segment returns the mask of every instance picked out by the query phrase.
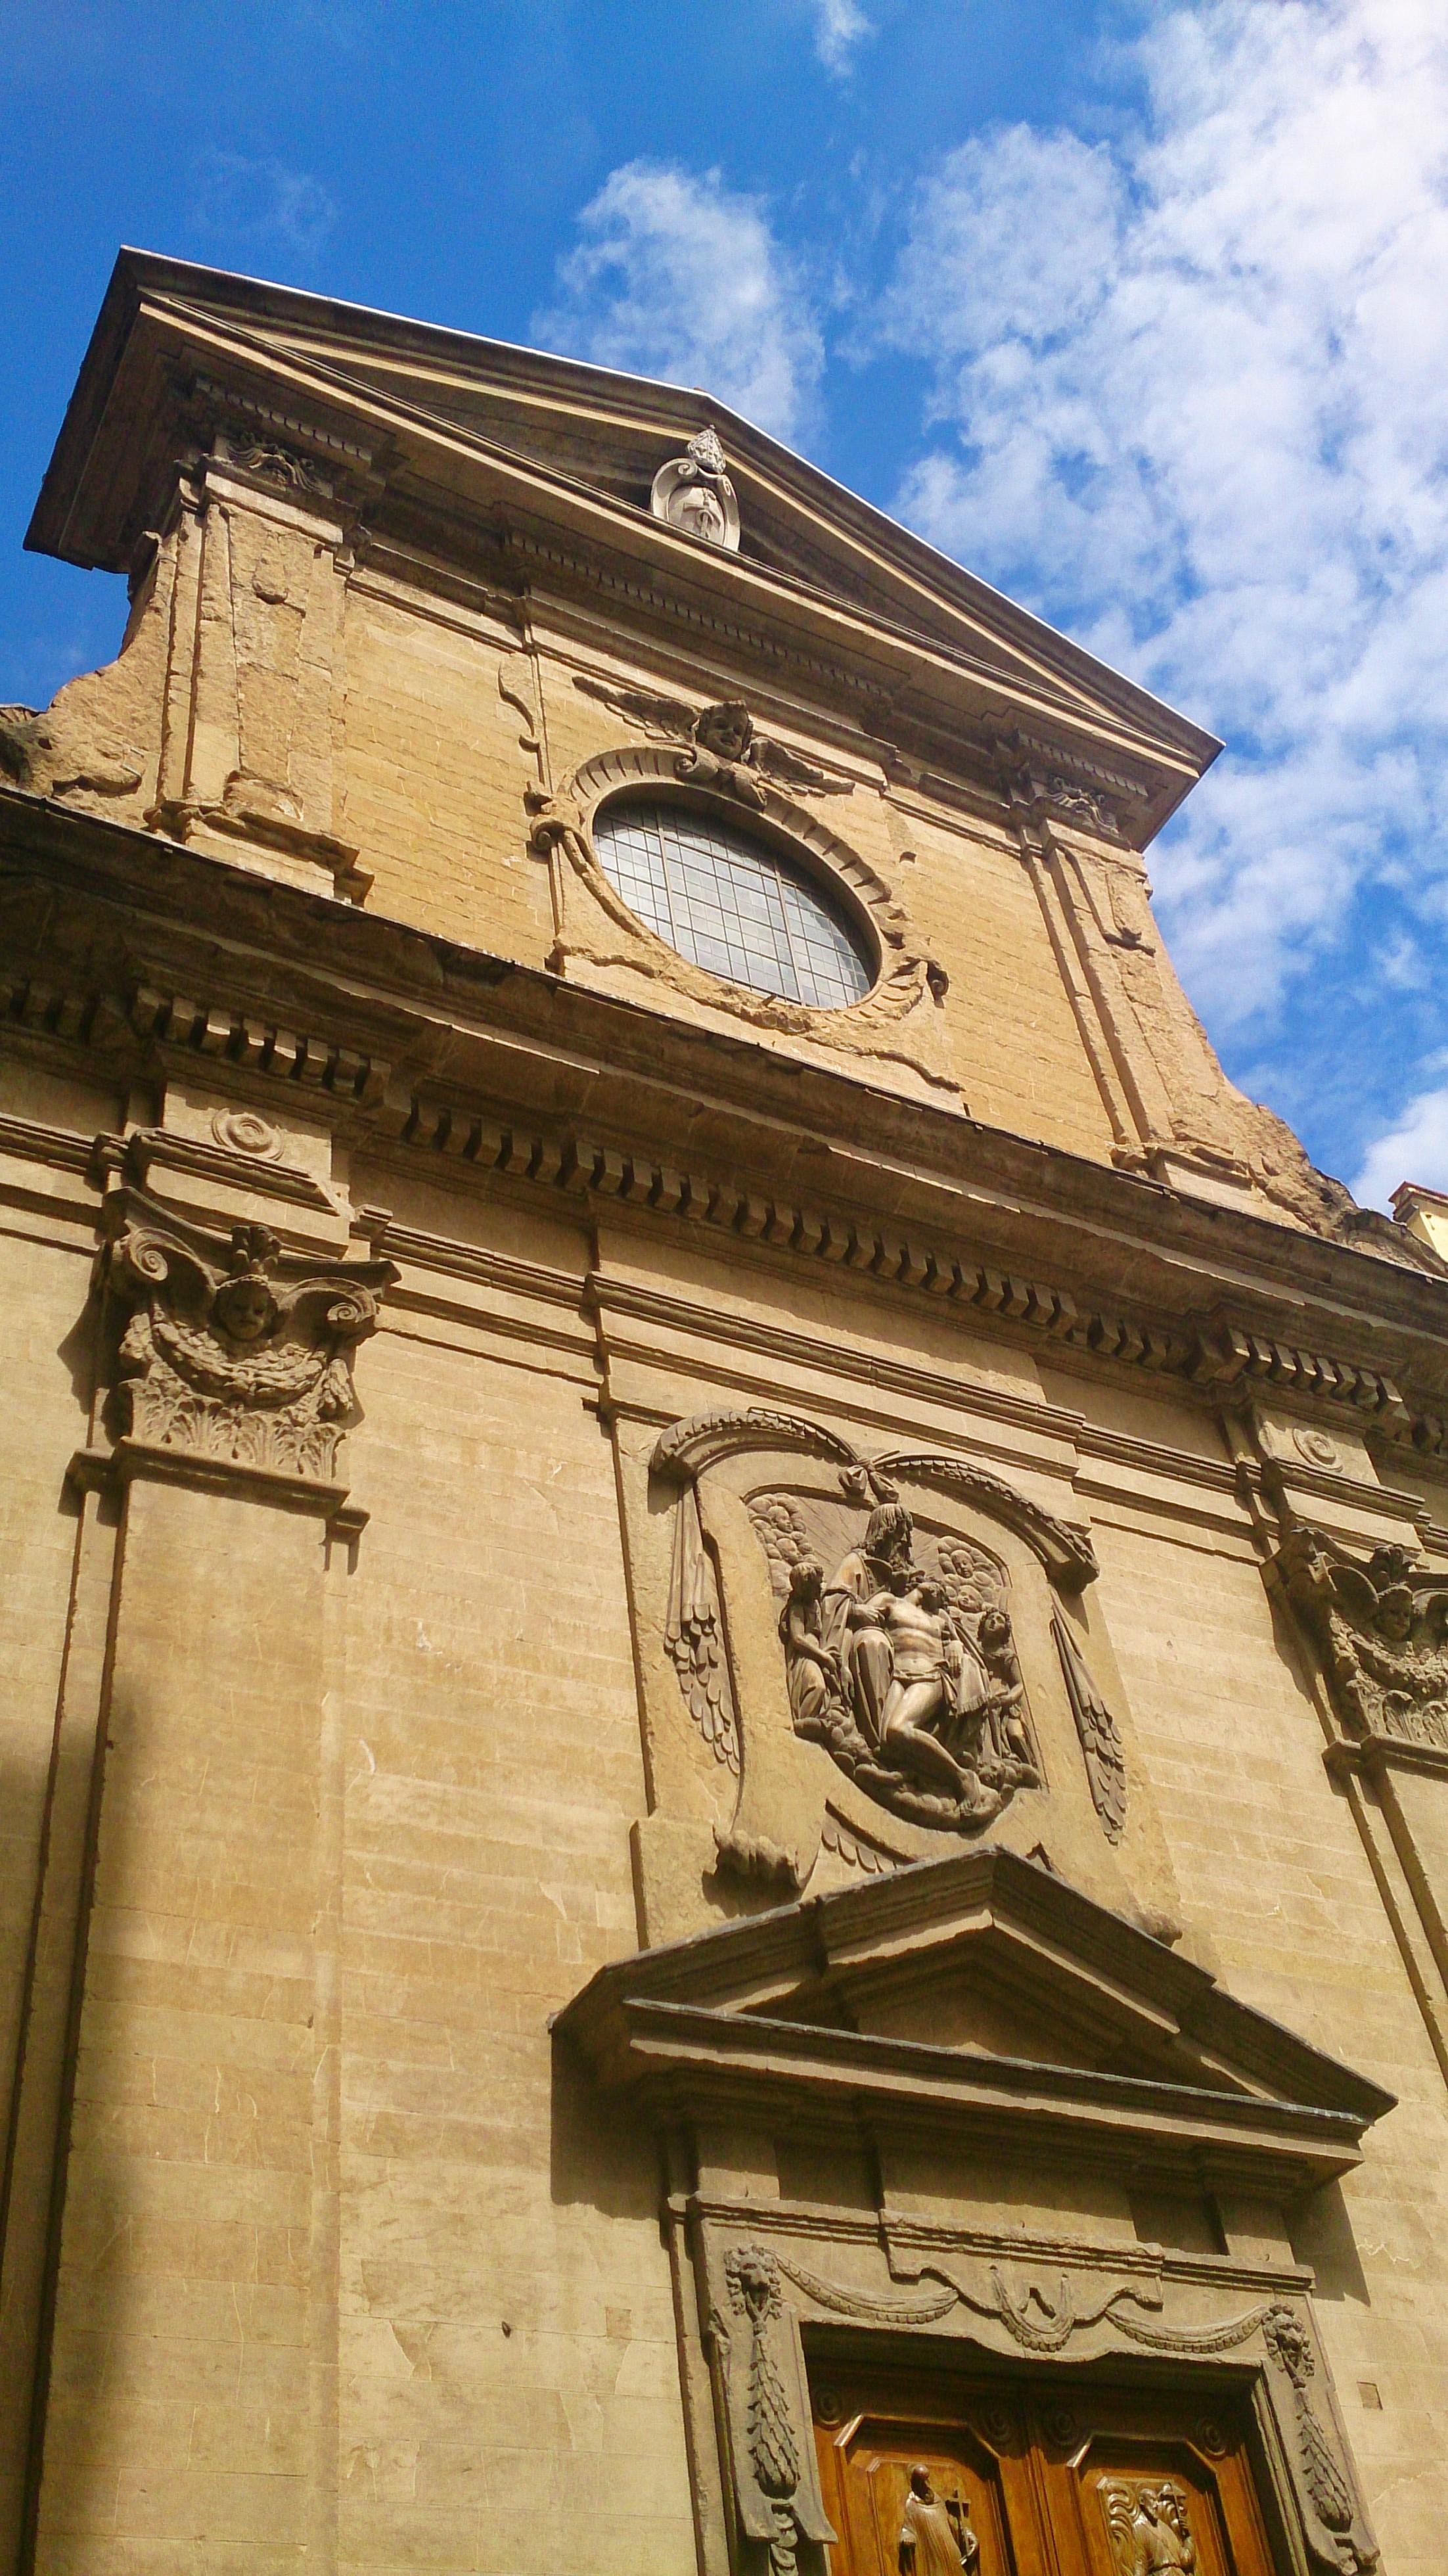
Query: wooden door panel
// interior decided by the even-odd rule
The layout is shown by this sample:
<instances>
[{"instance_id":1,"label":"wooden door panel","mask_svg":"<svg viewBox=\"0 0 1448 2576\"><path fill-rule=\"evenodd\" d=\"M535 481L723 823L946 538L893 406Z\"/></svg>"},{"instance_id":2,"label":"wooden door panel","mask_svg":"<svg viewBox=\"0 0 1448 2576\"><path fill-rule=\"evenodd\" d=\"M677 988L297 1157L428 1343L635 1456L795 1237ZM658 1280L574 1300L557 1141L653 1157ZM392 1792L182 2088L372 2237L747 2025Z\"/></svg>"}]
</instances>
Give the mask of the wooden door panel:
<instances>
[{"instance_id":1,"label":"wooden door panel","mask_svg":"<svg viewBox=\"0 0 1448 2576\"><path fill-rule=\"evenodd\" d=\"M839 2538L831 2576L1274 2576L1250 2469L1245 2407L1230 2395L1205 2413L1199 2395L1169 2388L1148 2391L1058 2380L985 2382L964 2375L913 2372L840 2381L816 2393L816 2435L824 2500Z\"/></svg>"},{"instance_id":2,"label":"wooden door panel","mask_svg":"<svg viewBox=\"0 0 1448 2576\"><path fill-rule=\"evenodd\" d=\"M910 2576L1016 2576L998 2461L964 2424L873 2412L853 2417L828 2440L829 2461L821 2451L822 2474L828 2479L827 2511L838 2501L840 2518L835 2520L846 2552L841 2565L896 2573L907 2558ZM925 2470L925 2494L912 2496L913 2472ZM911 2542L901 2549L908 2528Z\"/></svg>"}]
</instances>

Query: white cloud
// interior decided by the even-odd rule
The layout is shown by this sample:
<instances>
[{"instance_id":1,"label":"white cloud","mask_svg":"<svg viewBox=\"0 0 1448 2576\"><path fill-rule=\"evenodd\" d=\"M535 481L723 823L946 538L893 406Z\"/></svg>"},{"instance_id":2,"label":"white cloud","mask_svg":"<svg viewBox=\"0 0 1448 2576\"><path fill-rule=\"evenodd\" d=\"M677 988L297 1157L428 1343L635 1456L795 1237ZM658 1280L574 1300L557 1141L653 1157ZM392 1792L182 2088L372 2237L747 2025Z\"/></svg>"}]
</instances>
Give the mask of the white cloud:
<instances>
[{"instance_id":1,"label":"white cloud","mask_svg":"<svg viewBox=\"0 0 1448 2576\"><path fill-rule=\"evenodd\" d=\"M1322 946L1368 924L1389 984L1415 930L1440 941L1448 890L1448 23L1438 0L1170 0L1124 57L1143 89L1141 113L1102 143L1019 127L966 142L922 188L885 312L885 337L933 364L931 436L896 505L933 540L1018 593L1227 738L1231 751L1154 857L1171 930L1192 988L1220 1028L1263 1026Z\"/></svg>"},{"instance_id":2,"label":"white cloud","mask_svg":"<svg viewBox=\"0 0 1448 2576\"><path fill-rule=\"evenodd\" d=\"M273 160L253 159L231 151L209 149L198 155L192 165L192 219L203 234L240 245L276 242L304 259L318 252L336 221L336 207L327 190L310 174L293 171Z\"/></svg>"},{"instance_id":3,"label":"white cloud","mask_svg":"<svg viewBox=\"0 0 1448 2576\"><path fill-rule=\"evenodd\" d=\"M873 32L870 22L855 0L812 0L816 52L826 68L837 76L850 70L853 48Z\"/></svg>"},{"instance_id":4,"label":"white cloud","mask_svg":"<svg viewBox=\"0 0 1448 2576\"><path fill-rule=\"evenodd\" d=\"M802 280L775 240L765 207L758 199L726 190L717 171L699 178L679 168L636 160L615 170L578 219L582 240L559 264L560 301L534 318L533 329L547 344L598 363L706 390L781 438L797 437L808 414L823 359L822 344Z\"/></svg>"},{"instance_id":5,"label":"white cloud","mask_svg":"<svg viewBox=\"0 0 1448 2576\"><path fill-rule=\"evenodd\" d=\"M1412 1099L1390 1131L1374 1140L1353 1185L1354 1194L1361 1203L1389 1209L1393 1191L1405 1181L1448 1192L1448 1085L1425 1090Z\"/></svg>"}]
</instances>

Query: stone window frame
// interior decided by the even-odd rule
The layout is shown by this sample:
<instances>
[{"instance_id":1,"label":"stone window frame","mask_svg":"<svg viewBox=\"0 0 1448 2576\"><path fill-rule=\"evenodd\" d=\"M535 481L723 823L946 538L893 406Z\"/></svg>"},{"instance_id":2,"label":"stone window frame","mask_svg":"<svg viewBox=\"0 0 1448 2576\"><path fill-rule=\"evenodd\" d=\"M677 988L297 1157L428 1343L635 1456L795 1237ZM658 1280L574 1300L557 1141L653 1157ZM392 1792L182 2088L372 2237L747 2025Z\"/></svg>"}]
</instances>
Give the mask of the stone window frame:
<instances>
[{"instance_id":1,"label":"stone window frame","mask_svg":"<svg viewBox=\"0 0 1448 2576\"><path fill-rule=\"evenodd\" d=\"M628 745L593 754L576 770L550 806L569 826L555 835L576 876L626 944L606 945L589 935L575 913L559 942L560 954L579 953L597 963L623 963L652 975L702 1006L728 1011L754 1025L851 1047L900 1022L928 995L943 998L945 975L891 887L866 859L804 808L762 783L748 797L730 792L724 780L705 786L679 778L678 753L668 747ZM652 789L669 804L716 815L770 847L818 886L862 937L875 975L867 994L845 1006L818 1007L755 991L693 964L635 915L606 873L594 848L593 822L605 803Z\"/></svg>"}]
</instances>

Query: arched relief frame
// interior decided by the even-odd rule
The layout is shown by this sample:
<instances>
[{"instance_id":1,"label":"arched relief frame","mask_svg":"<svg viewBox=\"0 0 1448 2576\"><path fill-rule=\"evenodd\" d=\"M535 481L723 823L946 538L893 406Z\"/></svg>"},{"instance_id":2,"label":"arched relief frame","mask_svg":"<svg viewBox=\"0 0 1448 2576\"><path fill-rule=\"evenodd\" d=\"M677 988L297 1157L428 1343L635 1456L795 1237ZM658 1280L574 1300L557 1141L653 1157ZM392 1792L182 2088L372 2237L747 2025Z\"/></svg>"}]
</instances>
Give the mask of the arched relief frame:
<instances>
[{"instance_id":1,"label":"arched relief frame","mask_svg":"<svg viewBox=\"0 0 1448 2576\"><path fill-rule=\"evenodd\" d=\"M648 1939L671 1938L726 1914L965 1848L985 1836L1026 1853L1039 1849L1069 1878L1141 1919L1174 1919L1176 1894L1150 1795L1135 1773L1119 1675L1099 1615L1083 1606L1097 1566L1087 1530L1052 1513L1009 1481L959 1454L906 1446L867 1459L833 1428L785 1411L755 1408L698 1415L659 1436L650 1459L647 1561L635 1562L651 1807L636 1837ZM781 1641L783 1602L758 1515L766 1503L797 1509L826 1552L859 1545L874 1501L893 1494L913 1515L926 1561L944 1544L962 1543L1003 1570L1029 1757L1039 1778L1018 1780L991 1813L938 1825L871 1792L868 1764L852 1772L825 1743L801 1733ZM1083 1690L1114 1746L1116 1805L1104 1796Z\"/></svg>"},{"instance_id":2,"label":"arched relief frame","mask_svg":"<svg viewBox=\"0 0 1448 2576\"><path fill-rule=\"evenodd\" d=\"M532 846L553 860L557 965L577 956L597 966L622 966L664 982L692 1001L763 1027L847 1052L901 1055L938 1082L944 1078L930 997L944 996L943 972L890 886L863 858L811 813L750 771L665 746L645 744L612 748L587 759L555 795L533 797ZM654 786L664 791L669 802L722 816L805 868L839 902L871 952L875 980L861 1000L837 1009L820 1009L764 994L696 967L636 916L610 881L596 854L592 825L602 806L617 795ZM925 1002L914 1045L901 1044L900 1025Z\"/></svg>"}]
</instances>

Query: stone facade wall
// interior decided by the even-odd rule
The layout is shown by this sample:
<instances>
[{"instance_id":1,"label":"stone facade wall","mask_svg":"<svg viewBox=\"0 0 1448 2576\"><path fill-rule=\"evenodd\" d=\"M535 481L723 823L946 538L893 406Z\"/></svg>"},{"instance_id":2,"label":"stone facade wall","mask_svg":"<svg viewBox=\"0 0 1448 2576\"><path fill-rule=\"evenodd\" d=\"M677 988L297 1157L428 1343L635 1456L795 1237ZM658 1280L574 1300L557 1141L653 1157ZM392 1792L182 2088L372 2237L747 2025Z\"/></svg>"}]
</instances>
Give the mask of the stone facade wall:
<instances>
[{"instance_id":1,"label":"stone facade wall","mask_svg":"<svg viewBox=\"0 0 1448 2576\"><path fill-rule=\"evenodd\" d=\"M559 2576L764 2576L729 2414L745 2342L736 2235L827 2247L796 2303L807 2335L906 2318L892 2225L951 2250L970 2350L1137 2364L1147 2350L1254 2374L1296 2576L1368 2576L1372 2516L1390 2576L1436 2565L1448 2489L1448 1862L1448 1744L1350 1700L1407 1589L1424 1673L1448 1562L1439 1275L1399 1270L1332 1234L1301 1158L1225 1084L1164 960L1129 836L1068 781L937 774L712 626L692 656L639 598L610 618L559 572L524 583L469 520L451 562L403 524L371 534L340 474L228 430L187 465L119 661L8 734L0 1132L5 1892L0 1899L0 2094L8 2103L0 2576ZM587 832L599 777L688 786L801 852L872 925L899 1007L842 1026L700 987L601 902ZM853 1894L903 1909L983 1850L1061 1922L1009 1976L914 1936L807 2001L813 2110L674 2066L673 2091L617 2090L579 2000L639 1951L681 1977L764 1917L731 2038L790 2002L779 1946ZM1004 1618L999 1759L950 1807L822 1721L787 1653L793 1565L867 1550L867 1513L909 1507L914 1543ZM858 2040L1047 2067L1055 2077L1156 2084L1264 2134L1190 2164L1136 2095L1117 2157L1024 2128L1008 2153L828 2096L829 2048ZM1309 2303L1322 2366L1294 2381L1278 2346ZM700 725L744 695L754 733L727 759ZM1197 1965L1249 2008L1208 2043ZM1301 2449L1314 2405L1350 2502ZM1126 2267L1078 2335L1068 2299Z\"/></svg>"}]
</instances>

